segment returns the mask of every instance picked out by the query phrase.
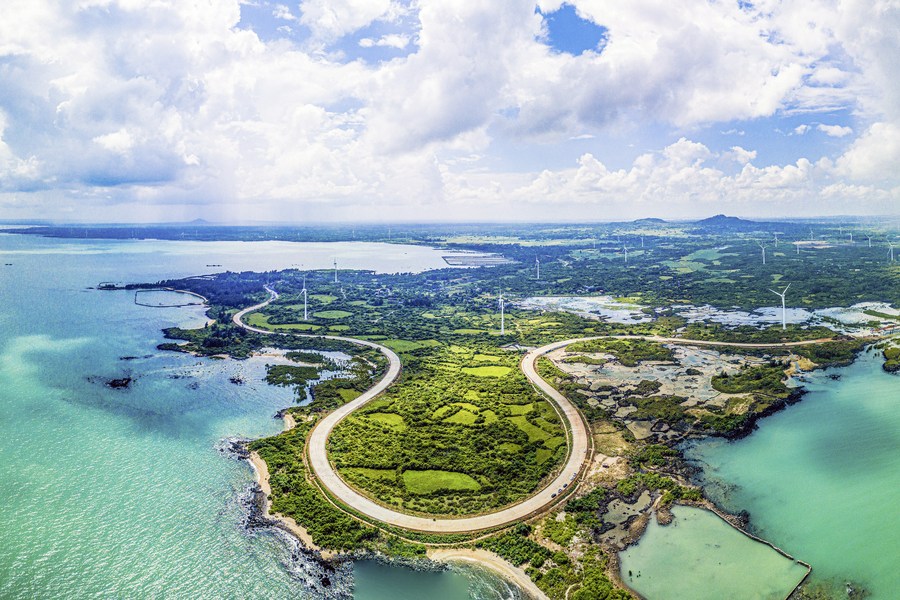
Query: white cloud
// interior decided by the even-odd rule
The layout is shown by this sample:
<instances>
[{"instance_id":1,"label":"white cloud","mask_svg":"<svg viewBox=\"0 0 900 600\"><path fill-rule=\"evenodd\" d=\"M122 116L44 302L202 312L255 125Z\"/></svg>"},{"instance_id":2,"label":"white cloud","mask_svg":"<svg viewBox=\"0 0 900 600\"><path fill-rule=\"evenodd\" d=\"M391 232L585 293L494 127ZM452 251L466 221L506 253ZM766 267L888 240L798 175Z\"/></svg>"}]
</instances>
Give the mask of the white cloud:
<instances>
[{"instance_id":1,"label":"white cloud","mask_svg":"<svg viewBox=\"0 0 900 600\"><path fill-rule=\"evenodd\" d=\"M818 124L816 128L818 131L822 132L831 137L837 137L839 138L844 137L853 133L853 128L846 126L834 125Z\"/></svg>"},{"instance_id":2,"label":"white cloud","mask_svg":"<svg viewBox=\"0 0 900 600\"><path fill-rule=\"evenodd\" d=\"M837 172L841 175L857 181L868 182L889 181L898 182L897 167L900 163L900 126L889 123L880 122L872 125L858 138L851 145L848 149L836 162Z\"/></svg>"},{"instance_id":3,"label":"white cloud","mask_svg":"<svg viewBox=\"0 0 900 600\"><path fill-rule=\"evenodd\" d=\"M732 160L742 165L745 165L756 159L757 155L757 150L747 150L739 146L733 146L729 152L725 154L725 158Z\"/></svg>"},{"instance_id":4,"label":"white cloud","mask_svg":"<svg viewBox=\"0 0 900 600\"><path fill-rule=\"evenodd\" d=\"M135 141L131 134L126 129L121 129L115 132L94 137L93 141L105 149L121 154L127 153L134 145Z\"/></svg>"},{"instance_id":5,"label":"white cloud","mask_svg":"<svg viewBox=\"0 0 900 600\"><path fill-rule=\"evenodd\" d=\"M393 8L390 0L304 0L300 6L301 13L300 22L310 28L316 41L329 42L367 26L376 20L389 14Z\"/></svg>"},{"instance_id":6,"label":"white cloud","mask_svg":"<svg viewBox=\"0 0 900 600\"><path fill-rule=\"evenodd\" d=\"M355 205L360 215L384 216L386 205L410 215L446 207L509 207L513 201L542 202L584 207L607 206L646 211L713 205L752 207L756 193L761 211L783 198L809 197L828 189L827 202L840 197L896 198L900 157L900 46L897 2L811 0L803 5L763 0L742 11L736 3L573 0L579 14L609 28L604 52L572 56L552 52L540 38L544 25L531 6L515 0L426 0L404 3L388 0L315 0L271 6L281 24L301 22L312 34L302 42L262 41L242 23L239 0L208 0L200 4L170 0L8 0L4 6L16 19L0 20L0 191L0 203L65 208L110 219L119 205L125 218L139 205L220 211L223 216L268 212L270 217L300 218L308 211ZM816 112L836 108L854 112L853 127L818 124L817 130L846 139L843 155L831 155L833 144L782 165L753 166L766 148L710 147L696 142L707 126L724 135L743 135L753 120L810 111L809 123L817 123ZM376 65L342 59L341 44L406 49L410 54ZM376 23L397 25L397 30L357 40L351 36ZM595 157L620 153L625 169L610 168ZM799 135L811 127L793 122L777 124ZM558 9L558 0L546 0L541 8ZM630 146L652 150L634 157ZM741 171L726 175L714 165ZM569 159L577 168L559 169Z\"/></svg>"},{"instance_id":7,"label":"white cloud","mask_svg":"<svg viewBox=\"0 0 900 600\"><path fill-rule=\"evenodd\" d=\"M797 135L803 135L810 130L810 126L806 124L802 124L797 126L793 129L793 133Z\"/></svg>"},{"instance_id":8,"label":"white cloud","mask_svg":"<svg viewBox=\"0 0 900 600\"><path fill-rule=\"evenodd\" d=\"M407 47L410 41L410 37L402 34L387 34L377 39L367 38L363 38L358 41L359 45L364 48L379 47L389 47L399 49L403 49Z\"/></svg>"}]
</instances>

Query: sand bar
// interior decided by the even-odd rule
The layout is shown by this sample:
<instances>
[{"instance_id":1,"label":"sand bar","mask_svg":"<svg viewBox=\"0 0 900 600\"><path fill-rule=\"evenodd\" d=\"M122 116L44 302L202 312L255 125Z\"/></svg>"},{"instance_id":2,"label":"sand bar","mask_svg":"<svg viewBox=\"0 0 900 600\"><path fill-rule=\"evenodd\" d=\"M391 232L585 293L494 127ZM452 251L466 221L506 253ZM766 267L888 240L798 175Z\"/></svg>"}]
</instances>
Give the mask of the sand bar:
<instances>
[{"instance_id":1,"label":"sand bar","mask_svg":"<svg viewBox=\"0 0 900 600\"><path fill-rule=\"evenodd\" d=\"M529 596L538 600L548 600L546 594L537 587L523 569L513 566L501 557L494 553L483 549L470 549L456 548L452 549L438 548L430 548L427 553L429 558L437 562L460 562L479 565L499 574L525 591Z\"/></svg>"}]
</instances>

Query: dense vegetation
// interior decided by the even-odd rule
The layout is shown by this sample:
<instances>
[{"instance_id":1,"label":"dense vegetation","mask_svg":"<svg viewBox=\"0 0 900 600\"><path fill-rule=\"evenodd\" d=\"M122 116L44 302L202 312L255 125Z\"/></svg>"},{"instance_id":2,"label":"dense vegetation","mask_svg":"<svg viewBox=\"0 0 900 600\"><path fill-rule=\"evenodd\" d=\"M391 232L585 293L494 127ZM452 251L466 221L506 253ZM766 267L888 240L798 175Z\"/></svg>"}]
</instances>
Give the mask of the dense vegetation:
<instances>
[{"instance_id":1,"label":"dense vegetation","mask_svg":"<svg viewBox=\"0 0 900 600\"><path fill-rule=\"evenodd\" d=\"M644 340L602 339L573 343L567 350L573 352L613 354L624 366L634 367L644 361L671 361L673 352L661 344Z\"/></svg>"},{"instance_id":2,"label":"dense vegetation","mask_svg":"<svg viewBox=\"0 0 900 600\"><path fill-rule=\"evenodd\" d=\"M381 550L404 556L420 556L424 554L424 546L406 543L375 528L361 523L333 506L309 480L303 456L304 442L313 422L301 419L296 427L279 435L251 442L250 449L258 453L268 466L272 491L272 510L295 519L307 530L317 545L334 550Z\"/></svg>"},{"instance_id":3,"label":"dense vegetation","mask_svg":"<svg viewBox=\"0 0 900 600\"><path fill-rule=\"evenodd\" d=\"M404 370L401 380L391 387L383 398L370 403L341 422L330 437L330 454L343 477L385 502L410 510L440 514L462 514L488 510L515 502L531 492L566 455L565 433L553 407L535 393L517 367L518 355L492 347L452 345L421 347L404 354Z\"/></svg>"},{"instance_id":4,"label":"dense vegetation","mask_svg":"<svg viewBox=\"0 0 900 600\"><path fill-rule=\"evenodd\" d=\"M209 356L223 354L241 358L269 345L296 351L293 361L313 363L306 350L339 350L354 357L337 377L317 381L308 367L272 368L272 382L310 388L314 402L302 413L314 417L356 397L384 372L387 364L379 353L320 338L303 338L288 334L335 334L376 340L402 355L403 377L387 394L345 420L332 436L330 453L343 477L382 502L413 511L453 515L488 510L522 499L550 474L565 454L564 433L552 407L536 395L516 368L523 347L576 337L641 334L743 343L765 343L837 337L829 328L803 325L756 327L690 321L672 306L686 304L749 311L778 301L769 290L791 284L787 306L814 309L876 300L900 305L900 266L886 262L877 231L875 248L844 242L831 225L812 224L818 243L788 244L806 239L811 224L717 221L687 225L647 221L576 226L478 225L333 228L204 228L171 232L148 229L140 235L192 239L255 239L399 241L503 254L510 262L486 268L441 269L418 274L377 274L366 271L342 271L336 284L331 272L226 273L160 283L209 297L214 324L199 330L167 329L166 337L183 343L160 346ZM662 496L662 503L699 500L699 492L664 474L678 458L667 445L642 443L603 406L587 399L587 387L542 358L538 371L579 407L594 429L627 447L628 477L567 502L564 518L545 518L537 529L524 524L477 543L521 566L552 599L627 598L629 594L614 588L606 574L607 558L591 541L602 526L600 516L610 496L633 498L645 489ZM740 350L775 361L712 378L712 387L728 396L727 401L707 412L684 406L683 396L660 393L660 383L644 379L620 395L632 419L660 422L678 432L732 435L745 432L756 419L798 397L783 384L784 357L795 353L822 367L848 363L866 343L839 337L834 342L775 351ZM276 510L298 519L321 545L336 549L377 549L394 554L419 555L423 549L349 517L335 508L307 478L301 450L310 424L303 419L298 429L253 444L270 466ZM515 301L532 296L605 294L642 305L650 321L622 324L565 312L523 310ZM672 359L671 351L655 342L606 338L569 347L582 355L570 360L589 367L603 364L608 354L625 367ZM230 325L235 310L263 301L265 284L282 294L270 307L246 317L251 324L283 334L265 337ZM769 240L779 231L782 245L771 244L766 266L759 259L757 241ZM501 290L508 299L506 329L501 336L496 294ZM900 351L884 346L885 368L900 368ZM309 293L309 318L304 321L301 288L305 279ZM90 234L122 238L123 231L108 227ZM535 278L534 258L541 260L541 279ZM891 315L868 311L874 323ZM63 229L45 229L41 234L68 235ZM627 265L619 250L630 246Z\"/></svg>"},{"instance_id":5,"label":"dense vegetation","mask_svg":"<svg viewBox=\"0 0 900 600\"><path fill-rule=\"evenodd\" d=\"M885 360L883 367L887 372L896 372L900 371L900 347L888 347L883 350L883 353Z\"/></svg>"}]
</instances>

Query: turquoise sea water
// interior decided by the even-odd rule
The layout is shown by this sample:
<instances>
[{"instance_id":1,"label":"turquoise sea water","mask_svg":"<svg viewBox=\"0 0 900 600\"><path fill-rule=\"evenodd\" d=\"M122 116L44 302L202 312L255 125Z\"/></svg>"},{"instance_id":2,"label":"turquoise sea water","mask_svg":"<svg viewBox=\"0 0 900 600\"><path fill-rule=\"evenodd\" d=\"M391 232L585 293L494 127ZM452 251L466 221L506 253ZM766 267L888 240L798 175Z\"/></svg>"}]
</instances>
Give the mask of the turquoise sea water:
<instances>
[{"instance_id":1,"label":"turquoise sea water","mask_svg":"<svg viewBox=\"0 0 900 600\"><path fill-rule=\"evenodd\" d=\"M730 510L749 510L754 532L813 566L812 580L848 582L867 588L875 599L900 598L900 507L896 498L900 485L900 377L883 372L878 356L865 354L851 366L812 375L807 394L800 403L761 421L757 431L740 441L709 440L692 445L686 453L705 469L703 482L709 495ZM830 374L840 375L840 380L831 380Z\"/></svg>"},{"instance_id":2,"label":"turquoise sea water","mask_svg":"<svg viewBox=\"0 0 900 600\"><path fill-rule=\"evenodd\" d=\"M653 518L639 542L620 554L622 579L630 587L649 600L689 598L696 600L742 599L747 600L783 600L807 574L807 568L785 557L770 547L752 539L732 527L712 512L692 507L675 506L672 511L675 518L669 526L661 526Z\"/></svg>"},{"instance_id":3,"label":"turquoise sea water","mask_svg":"<svg viewBox=\"0 0 900 600\"><path fill-rule=\"evenodd\" d=\"M278 432L280 425L271 415L291 402L291 391L263 385L264 360L214 361L155 350L165 326L199 326L206 320L200 308L149 308L134 305L131 293L86 290L101 281L149 281L229 269L328 268L336 255L340 266L391 271L414 271L445 266L438 252L426 248L372 244L195 243L189 242L59 240L0 234L0 266L0 297L0 598L253 598L322 597L322 592L310 593L304 582L310 567L282 535L265 530L248 533L241 524L245 513L239 500L252 480L250 467L225 456L216 448L224 437L257 437ZM392 566L364 562L356 566L356 597L365 600L431 598L435 600L494 599L517 597L507 584L481 571L464 569L423 574ZM103 381L124 376L135 378L130 389L109 389ZM238 373L249 383L238 387L228 380Z\"/></svg>"}]
</instances>

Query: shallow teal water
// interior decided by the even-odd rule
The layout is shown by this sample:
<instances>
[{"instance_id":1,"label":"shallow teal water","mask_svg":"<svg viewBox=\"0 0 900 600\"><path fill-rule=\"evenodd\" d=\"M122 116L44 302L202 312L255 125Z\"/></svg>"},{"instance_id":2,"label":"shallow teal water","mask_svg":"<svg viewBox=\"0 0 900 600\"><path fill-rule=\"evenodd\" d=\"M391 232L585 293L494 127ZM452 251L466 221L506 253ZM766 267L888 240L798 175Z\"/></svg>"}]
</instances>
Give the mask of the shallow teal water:
<instances>
[{"instance_id":1,"label":"shallow teal water","mask_svg":"<svg viewBox=\"0 0 900 600\"><path fill-rule=\"evenodd\" d=\"M255 437L276 433L281 425L271 415L291 402L291 391L263 385L264 360L215 361L157 351L163 326L197 326L205 321L200 308L147 308L134 305L131 293L86 290L101 281L144 281L209 272L205 264L222 264L221 269L272 269L303 263L305 268L329 268L334 255L342 265L392 271L415 271L444 265L439 253L424 248L361 244L277 245L52 240L23 236L0 235L0 263L14 263L0 271L0 598L84 598L88 597L257 598L313 597L304 582L305 561L292 559L292 546L281 536L267 531L245 532L239 498L252 480L251 469L216 450L221 439L232 436ZM430 597L440 600L512 597L506 584L486 574L459 570L424 577L408 569L379 565L358 567L355 597L366 600L384 599L379 586L393 586L396 600ZM104 379L126 376L136 379L128 390L106 388ZM228 382L237 373L249 383L240 387Z\"/></svg>"},{"instance_id":2,"label":"shallow teal water","mask_svg":"<svg viewBox=\"0 0 900 600\"><path fill-rule=\"evenodd\" d=\"M672 509L675 518L669 526L661 526L653 518L640 541L620 554L622 579L630 587L649 600L689 598L696 600L742 599L747 600L783 600L805 576L807 569L769 547L746 536L729 525L712 512L692 507L677 506Z\"/></svg>"},{"instance_id":3,"label":"shallow teal water","mask_svg":"<svg viewBox=\"0 0 900 600\"><path fill-rule=\"evenodd\" d=\"M865 354L851 367L828 371L841 376L836 382L823 373L815 374L806 386L811 392L798 404L760 422L759 429L749 437L735 442L712 440L693 445L686 453L704 467L706 491L730 510L749 510L755 532L813 566L813 580L852 581L870 590L874 599L900 598L900 507L896 498L900 485L900 376L885 374L877 357Z\"/></svg>"}]
</instances>

